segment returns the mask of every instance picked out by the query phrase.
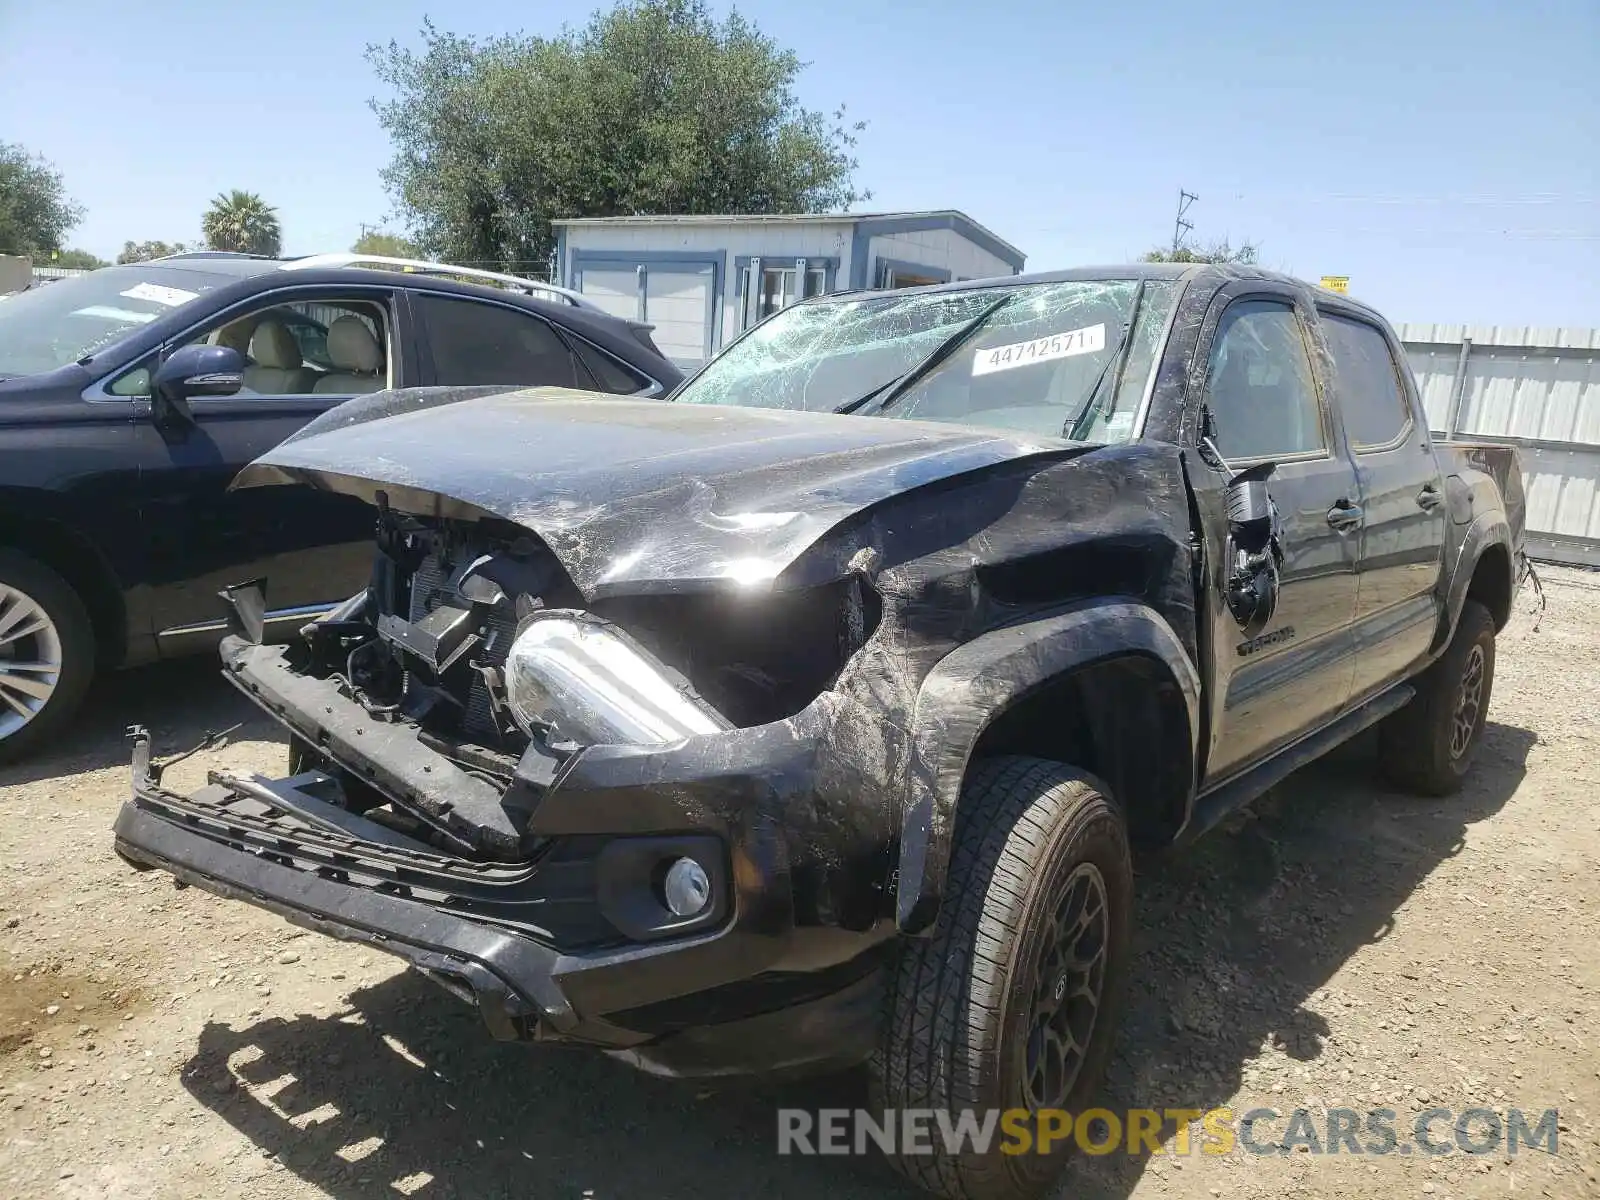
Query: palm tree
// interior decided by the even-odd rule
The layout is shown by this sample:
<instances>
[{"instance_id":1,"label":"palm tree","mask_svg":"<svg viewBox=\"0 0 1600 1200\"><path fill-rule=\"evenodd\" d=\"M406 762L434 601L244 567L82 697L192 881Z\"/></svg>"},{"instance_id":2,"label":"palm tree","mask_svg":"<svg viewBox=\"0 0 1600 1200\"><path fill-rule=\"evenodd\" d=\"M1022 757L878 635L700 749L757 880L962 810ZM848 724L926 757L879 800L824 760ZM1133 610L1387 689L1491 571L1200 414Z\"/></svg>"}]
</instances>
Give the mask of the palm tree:
<instances>
[{"instance_id":1,"label":"palm tree","mask_svg":"<svg viewBox=\"0 0 1600 1200\"><path fill-rule=\"evenodd\" d=\"M275 209L265 203L259 195L235 189L228 194L218 194L202 217L201 229L209 249L277 256L281 252L282 231Z\"/></svg>"}]
</instances>

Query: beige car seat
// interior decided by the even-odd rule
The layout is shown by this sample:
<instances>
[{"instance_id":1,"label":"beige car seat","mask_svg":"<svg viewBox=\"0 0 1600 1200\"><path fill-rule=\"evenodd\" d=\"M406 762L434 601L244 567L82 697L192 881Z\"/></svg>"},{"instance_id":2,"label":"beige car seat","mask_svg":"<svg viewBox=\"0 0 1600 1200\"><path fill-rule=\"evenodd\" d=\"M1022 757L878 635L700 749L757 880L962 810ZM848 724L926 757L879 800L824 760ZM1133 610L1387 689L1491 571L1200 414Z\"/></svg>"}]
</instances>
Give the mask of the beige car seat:
<instances>
[{"instance_id":1,"label":"beige car seat","mask_svg":"<svg viewBox=\"0 0 1600 1200\"><path fill-rule=\"evenodd\" d=\"M382 390L387 384L383 350L367 324L357 316L345 315L334 320L328 328L327 339L328 356L335 369L319 378L313 387L316 393L361 394Z\"/></svg>"},{"instance_id":2,"label":"beige car seat","mask_svg":"<svg viewBox=\"0 0 1600 1200\"><path fill-rule=\"evenodd\" d=\"M317 373L305 368L298 343L286 325L278 319L269 317L258 323L250 339L249 354L253 362L245 368L243 383L247 390L264 395L305 394L311 392Z\"/></svg>"}]
</instances>

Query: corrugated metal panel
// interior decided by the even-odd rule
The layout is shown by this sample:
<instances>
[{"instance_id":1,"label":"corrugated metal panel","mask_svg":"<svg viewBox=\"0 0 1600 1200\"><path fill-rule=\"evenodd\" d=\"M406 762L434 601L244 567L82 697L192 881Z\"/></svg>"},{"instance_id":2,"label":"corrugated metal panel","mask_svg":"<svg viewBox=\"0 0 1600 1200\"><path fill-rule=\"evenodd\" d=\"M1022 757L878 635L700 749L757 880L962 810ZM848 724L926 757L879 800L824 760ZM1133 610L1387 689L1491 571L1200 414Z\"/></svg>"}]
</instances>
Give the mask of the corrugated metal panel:
<instances>
[{"instance_id":1,"label":"corrugated metal panel","mask_svg":"<svg viewBox=\"0 0 1600 1200\"><path fill-rule=\"evenodd\" d=\"M1527 539L1530 555L1560 562L1600 566L1600 329L1408 324L1398 328L1432 428L1436 433L1515 441L1520 447L1527 501ZM1455 428L1451 428L1451 405L1458 392L1457 372L1464 369ZM1471 341L1463 364L1463 340Z\"/></svg>"},{"instance_id":2,"label":"corrugated metal panel","mask_svg":"<svg viewBox=\"0 0 1600 1200\"><path fill-rule=\"evenodd\" d=\"M1501 348L1481 349L1475 344L1467 363L1467 376L1459 433L1593 444L1600 446L1600 353L1577 351L1567 354L1527 354Z\"/></svg>"},{"instance_id":3,"label":"corrugated metal panel","mask_svg":"<svg viewBox=\"0 0 1600 1200\"><path fill-rule=\"evenodd\" d=\"M1404 343L1450 343L1459 345L1463 338L1470 338L1474 345L1590 349L1600 349L1600 328L1571 328L1492 326L1449 324L1406 323L1397 326L1397 332Z\"/></svg>"},{"instance_id":4,"label":"corrugated metal panel","mask_svg":"<svg viewBox=\"0 0 1600 1200\"><path fill-rule=\"evenodd\" d=\"M1523 446L1521 453L1527 499L1527 526L1531 530L1559 538L1585 538L1600 541L1600 455L1582 450L1565 450Z\"/></svg>"},{"instance_id":5,"label":"corrugated metal panel","mask_svg":"<svg viewBox=\"0 0 1600 1200\"><path fill-rule=\"evenodd\" d=\"M1459 356L1459 349L1444 346L1407 346L1407 356L1423 402L1431 431L1440 432L1445 431Z\"/></svg>"}]
</instances>

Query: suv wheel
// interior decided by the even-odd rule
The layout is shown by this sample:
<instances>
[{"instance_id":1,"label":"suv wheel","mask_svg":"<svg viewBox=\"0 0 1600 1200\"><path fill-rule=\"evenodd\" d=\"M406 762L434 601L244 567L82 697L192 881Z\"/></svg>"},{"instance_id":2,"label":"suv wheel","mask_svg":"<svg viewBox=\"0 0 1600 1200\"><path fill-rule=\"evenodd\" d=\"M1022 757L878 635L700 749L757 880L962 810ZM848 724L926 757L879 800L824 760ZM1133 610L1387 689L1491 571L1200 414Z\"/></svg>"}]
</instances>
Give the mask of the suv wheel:
<instances>
[{"instance_id":1,"label":"suv wheel","mask_svg":"<svg viewBox=\"0 0 1600 1200\"><path fill-rule=\"evenodd\" d=\"M15 759L36 746L69 719L86 694L93 672L95 642L91 623L77 594L58 574L34 560L16 552L0 549L0 761Z\"/></svg>"},{"instance_id":2,"label":"suv wheel","mask_svg":"<svg viewBox=\"0 0 1600 1200\"><path fill-rule=\"evenodd\" d=\"M1098 1086L1114 1035L1121 983L1129 953L1132 875L1125 821L1102 783L1061 763L1022 757L999 757L975 763L963 787L944 901L932 936L906 941L890 984L885 1039L872 1064L875 1108L947 1110L952 1124L970 1109L981 1125L990 1109L1082 1110ZM1041 1193L1059 1174L1068 1139L1056 1143L1052 1153L1001 1154L999 1129L987 1154L947 1151L934 1123L932 1154L900 1154L891 1161L914 1182L939 1194L962 1200L1012 1200Z\"/></svg>"},{"instance_id":3,"label":"suv wheel","mask_svg":"<svg viewBox=\"0 0 1600 1200\"><path fill-rule=\"evenodd\" d=\"M1416 697L1380 725L1380 763L1385 775L1399 787L1426 795L1441 796L1458 791L1480 743L1492 690L1495 656L1495 625L1489 611L1476 601L1466 600L1453 638L1445 653L1416 680Z\"/></svg>"}]
</instances>

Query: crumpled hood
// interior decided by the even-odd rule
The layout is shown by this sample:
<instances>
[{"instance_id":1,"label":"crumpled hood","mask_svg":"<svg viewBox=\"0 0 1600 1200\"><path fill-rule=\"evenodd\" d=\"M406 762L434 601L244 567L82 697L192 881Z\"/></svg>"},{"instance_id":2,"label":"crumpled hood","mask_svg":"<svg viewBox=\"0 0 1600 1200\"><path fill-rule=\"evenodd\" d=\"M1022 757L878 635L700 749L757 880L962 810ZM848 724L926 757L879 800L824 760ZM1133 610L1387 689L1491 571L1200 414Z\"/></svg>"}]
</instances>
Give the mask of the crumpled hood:
<instances>
[{"instance_id":1,"label":"crumpled hood","mask_svg":"<svg viewBox=\"0 0 1600 1200\"><path fill-rule=\"evenodd\" d=\"M415 389L375 394L334 409L242 471L234 487L300 483L373 501L381 490L397 510L449 517L495 516L520 524L546 543L588 600L608 594L693 587L721 581L768 587L819 538L842 521L892 496L958 475L1033 456L1069 457L1085 448L1080 444L944 424L764 409L674 404L547 388L516 391L489 389Z\"/></svg>"}]
</instances>

